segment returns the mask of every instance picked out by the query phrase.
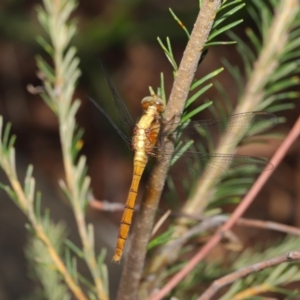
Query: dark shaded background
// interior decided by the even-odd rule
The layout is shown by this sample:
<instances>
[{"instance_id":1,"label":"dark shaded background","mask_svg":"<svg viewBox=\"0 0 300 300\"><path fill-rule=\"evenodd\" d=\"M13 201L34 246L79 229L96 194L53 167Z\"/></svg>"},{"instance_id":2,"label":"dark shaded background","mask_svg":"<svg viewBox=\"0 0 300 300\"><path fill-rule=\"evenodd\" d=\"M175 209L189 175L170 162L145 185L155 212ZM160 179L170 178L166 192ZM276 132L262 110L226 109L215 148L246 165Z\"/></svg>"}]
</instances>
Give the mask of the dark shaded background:
<instances>
[{"instance_id":1,"label":"dark shaded background","mask_svg":"<svg viewBox=\"0 0 300 300\"><path fill-rule=\"evenodd\" d=\"M164 71L167 93L171 92L172 70L156 40L157 35L164 40L167 35L171 38L175 57L179 61L187 41L184 33L173 20L168 11L170 5L190 31L198 12L198 1L189 0L185 1L101 1L87 0L81 2L74 15L78 24L78 32L73 42L77 48L81 63L82 75L75 95L83 101L77 120L85 130L83 151L87 158L94 194L98 199L119 202L125 202L131 178L131 154L113 130L86 99L87 94L100 101L112 117L116 119L112 109L113 104L97 61L99 55L135 120L141 114L140 103L141 98L147 95L149 85L156 87L159 83L159 73ZM36 72L35 56L39 54L48 57L35 41L38 34L44 34L37 20L35 7L40 1L2 0L0 4L0 113L6 121L13 122L12 130L17 136L17 166L21 179L28 164L34 164L38 189L42 191L44 206L51 208L53 220L65 220L69 225L71 238L79 243L72 214L67 203L61 196L57 182L64 177L56 117L38 96L29 94L26 88L27 84L40 85ZM27 234L24 228L26 218L5 194L1 191L0 204L0 300L22 299L32 291L34 284L29 278L23 252ZM299 140L290 150L285 160L278 168L247 215L255 218L272 220L300 226L300 160L299 151L300 145ZM88 209L88 219L94 223L99 249L103 246L108 248L108 262L113 300L120 272L121 266L110 263L111 253L115 244L120 213L99 212ZM197 73L199 77L221 66L221 58L225 57L233 64L241 64L233 46L211 48L208 54ZM287 122L278 128L285 135L299 114L299 101L296 99L296 108L279 115L286 117ZM267 239L274 234L251 229L243 230L241 239L250 244L257 240L258 236ZM217 79L225 86L234 103L236 99L236 87L226 70ZM250 155L270 157L279 145L279 141L275 140L263 149L251 149ZM253 26L244 9L239 15L246 21L235 31L242 36L246 26ZM200 102L208 98L219 98L212 88ZM143 177L138 200L140 201L147 180ZM201 118L210 117L205 111ZM2 174L0 181L5 182Z\"/></svg>"}]
</instances>

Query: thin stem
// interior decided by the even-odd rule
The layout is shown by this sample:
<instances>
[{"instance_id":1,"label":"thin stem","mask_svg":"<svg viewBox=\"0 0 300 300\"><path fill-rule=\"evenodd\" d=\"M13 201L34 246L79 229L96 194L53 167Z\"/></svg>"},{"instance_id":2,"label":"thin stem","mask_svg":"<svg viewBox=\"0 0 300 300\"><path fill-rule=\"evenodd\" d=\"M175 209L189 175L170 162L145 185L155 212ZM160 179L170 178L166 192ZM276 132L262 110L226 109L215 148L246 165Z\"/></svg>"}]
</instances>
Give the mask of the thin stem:
<instances>
[{"instance_id":1,"label":"thin stem","mask_svg":"<svg viewBox=\"0 0 300 300\"><path fill-rule=\"evenodd\" d=\"M5 156L3 155L1 159L1 163L2 167L6 174L9 180L11 185L17 196L19 203L18 203L20 207L27 216L35 232L37 238L41 240L46 247L51 258L54 264L58 271L63 277L66 283L75 296L79 300L87 300L87 299L80 287L73 279L69 273L66 267L51 242L41 225L37 220L35 216L34 209L32 205L33 203L27 199L23 189L20 184L19 180L12 174L15 174L12 169L11 166Z\"/></svg>"},{"instance_id":2,"label":"thin stem","mask_svg":"<svg viewBox=\"0 0 300 300\"><path fill-rule=\"evenodd\" d=\"M65 125L69 117L61 113L59 118L61 143L63 151L63 160L64 166L66 173L66 178L68 190L71 196L74 210L75 217L80 236L84 251L86 261L95 283L96 290L98 299L104 300L108 300L108 296L104 288L102 280L101 280L97 262L95 257L94 248L94 244L89 240L86 221L85 220L85 216L83 208L81 204L81 200L78 182L75 177L76 167L73 163L71 158L72 156L71 149L72 139L71 141L72 135L65 130ZM54 62L59 75L60 71L59 70L61 65L60 63L61 59L58 55ZM61 104L64 100L64 95L60 95L57 100ZM58 84L60 84L54 88L58 89L61 83L66 80L61 79Z\"/></svg>"},{"instance_id":3,"label":"thin stem","mask_svg":"<svg viewBox=\"0 0 300 300\"><path fill-rule=\"evenodd\" d=\"M80 164L85 159L79 158L77 166L73 159L73 140L76 128L75 113L77 112L79 105L77 101L71 102L75 86L76 80L79 75L79 71L76 67L72 80L66 75L67 71L65 57L70 37L73 29L67 23L63 23L67 19L65 14L69 12L66 1L60 0L48 3L45 7L50 7L48 12L49 24L49 34L51 38L53 49L54 72L55 80L53 84L52 99L51 99L57 108L57 114L59 122L59 128L62 150L64 167L66 175L66 184L68 193L72 204L79 233L83 246L84 256L95 283L95 292L98 298L102 300L107 300L108 296L105 290L96 259L94 251L94 245L92 227L89 229L85 219L84 202L86 201L85 186L81 183L82 169L79 168ZM72 63L76 64L76 57L74 57ZM84 182L88 182L88 178L83 178ZM75 2L72 7L75 8Z\"/></svg>"},{"instance_id":4,"label":"thin stem","mask_svg":"<svg viewBox=\"0 0 300 300\"><path fill-rule=\"evenodd\" d=\"M295 261L300 260L300 251L291 251L289 253L272 258L249 266L241 269L237 271L223 277L213 282L212 285L196 300L207 300L211 299L214 294L220 289L225 286L234 282L250 274L281 264L285 262L291 262ZM269 290L271 288L269 285Z\"/></svg>"},{"instance_id":5,"label":"thin stem","mask_svg":"<svg viewBox=\"0 0 300 300\"><path fill-rule=\"evenodd\" d=\"M93 199L89 202L90 207L99 211L112 212L123 212L124 208L124 204L117 202L111 202L104 200L101 201ZM136 205L135 210L138 210L138 205Z\"/></svg>"},{"instance_id":6,"label":"thin stem","mask_svg":"<svg viewBox=\"0 0 300 300\"><path fill-rule=\"evenodd\" d=\"M186 241L192 237L208 231L218 227L224 224L230 217L223 215L218 215L207 218L205 220L197 218L193 218L193 216L184 216L194 220L202 221L200 223L194 226L177 239L172 243L168 247L169 252L174 251L179 245L183 245ZM287 234L298 235L300 236L300 229L296 227L292 226L285 225L277 222L257 220L253 219L239 218L236 223L236 225L263 229L268 230L272 230L285 233Z\"/></svg>"},{"instance_id":7,"label":"thin stem","mask_svg":"<svg viewBox=\"0 0 300 300\"><path fill-rule=\"evenodd\" d=\"M68 272L66 267L58 254L55 250L50 241L45 233L43 228L40 226L35 226L34 228L37 236L44 244L47 248L50 256L51 257L53 262L57 269L63 277L68 286L73 293L76 298L76 299L81 300L88 300L88 299L84 294L79 285L77 285Z\"/></svg>"},{"instance_id":8,"label":"thin stem","mask_svg":"<svg viewBox=\"0 0 300 300\"><path fill-rule=\"evenodd\" d=\"M255 228L259 228L267 230L272 230L288 234L296 235L300 235L300 229L297 227L287 225L271 221L266 221L249 219L241 218L237 220L236 225L243 226L251 227Z\"/></svg>"}]
</instances>

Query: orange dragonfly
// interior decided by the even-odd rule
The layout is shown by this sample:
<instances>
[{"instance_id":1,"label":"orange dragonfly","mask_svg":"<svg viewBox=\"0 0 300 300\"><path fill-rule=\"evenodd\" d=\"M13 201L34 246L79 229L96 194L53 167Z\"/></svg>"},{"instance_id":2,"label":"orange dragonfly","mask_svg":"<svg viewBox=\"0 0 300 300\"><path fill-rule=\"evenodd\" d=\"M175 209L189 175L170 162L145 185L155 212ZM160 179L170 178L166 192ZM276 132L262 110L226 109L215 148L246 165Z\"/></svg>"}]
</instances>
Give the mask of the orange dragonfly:
<instances>
[{"instance_id":1,"label":"orange dragonfly","mask_svg":"<svg viewBox=\"0 0 300 300\"><path fill-rule=\"evenodd\" d=\"M144 112L139 122L135 125L124 103L119 96L116 90L110 81L104 69L101 65L108 84L116 104L125 133L118 128L100 105L91 98L90 100L113 127L119 135L131 148L135 152L133 162L133 174L131 184L120 224L116 248L112 260L116 262L120 262L131 224L136 199L140 180L148 161L149 156L156 157L159 155L170 155L163 150L163 137L173 135L175 133L180 136L184 133L190 139L197 139L201 141L201 132L206 132L211 138L221 134L227 126L232 126L239 129L244 124L253 124L246 127L249 136L265 131L274 127L278 123L278 119L274 114L265 112L252 112L233 115L227 118L216 120L203 120L183 122L170 124L164 128L163 122L161 122L163 112L165 108L163 100L156 95L145 97L141 103ZM207 162L212 159L213 163L209 163L209 168L213 169L215 164L216 168L220 169L220 165L224 165L224 172L229 163L231 163L231 169L255 169L255 171L269 170L273 166L268 161L262 158L247 156L232 155L203 153L204 152L187 150L179 156L187 157L196 156L203 162ZM229 140L234 140L235 136L231 136ZM130 138L130 132L133 128L133 133Z\"/></svg>"}]
</instances>

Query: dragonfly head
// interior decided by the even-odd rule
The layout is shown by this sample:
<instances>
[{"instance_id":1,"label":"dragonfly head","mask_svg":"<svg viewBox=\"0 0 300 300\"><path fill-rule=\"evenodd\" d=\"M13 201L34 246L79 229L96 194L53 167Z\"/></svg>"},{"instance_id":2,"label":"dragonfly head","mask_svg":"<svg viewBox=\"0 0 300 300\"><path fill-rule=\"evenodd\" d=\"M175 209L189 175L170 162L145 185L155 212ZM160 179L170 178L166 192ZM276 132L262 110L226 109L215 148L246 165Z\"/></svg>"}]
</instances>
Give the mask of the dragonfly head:
<instances>
[{"instance_id":1,"label":"dragonfly head","mask_svg":"<svg viewBox=\"0 0 300 300\"><path fill-rule=\"evenodd\" d=\"M150 106L155 106L158 112L161 113L165 110L165 105L162 99L155 95L156 96L148 96L142 99L141 104L142 107L145 112Z\"/></svg>"}]
</instances>

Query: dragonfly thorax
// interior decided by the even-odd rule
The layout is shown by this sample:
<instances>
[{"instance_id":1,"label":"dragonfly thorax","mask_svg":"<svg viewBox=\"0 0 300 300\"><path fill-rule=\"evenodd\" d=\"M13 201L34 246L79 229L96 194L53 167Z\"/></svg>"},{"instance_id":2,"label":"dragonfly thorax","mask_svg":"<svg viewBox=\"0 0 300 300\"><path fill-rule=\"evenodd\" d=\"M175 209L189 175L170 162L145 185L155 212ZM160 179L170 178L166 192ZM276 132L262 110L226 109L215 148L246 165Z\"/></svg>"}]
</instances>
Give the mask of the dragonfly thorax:
<instances>
[{"instance_id":1,"label":"dragonfly thorax","mask_svg":"<svg viewBox=\"0 0 300 300\"><path fill-rule=\"evenodd\" d=\"M162 113L165 109L165 105L162 99L155 95L156 96L148 96L143 98L141 102L141 105L144 111L145 111L151 106L155 106L158 113Z\"/></svg>"}]
</instances>

